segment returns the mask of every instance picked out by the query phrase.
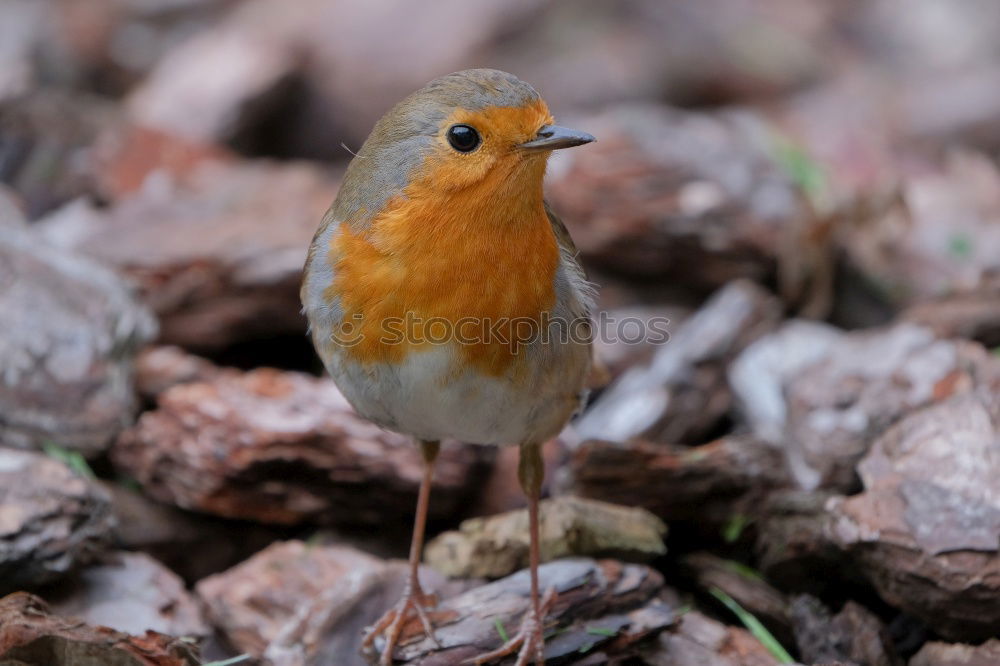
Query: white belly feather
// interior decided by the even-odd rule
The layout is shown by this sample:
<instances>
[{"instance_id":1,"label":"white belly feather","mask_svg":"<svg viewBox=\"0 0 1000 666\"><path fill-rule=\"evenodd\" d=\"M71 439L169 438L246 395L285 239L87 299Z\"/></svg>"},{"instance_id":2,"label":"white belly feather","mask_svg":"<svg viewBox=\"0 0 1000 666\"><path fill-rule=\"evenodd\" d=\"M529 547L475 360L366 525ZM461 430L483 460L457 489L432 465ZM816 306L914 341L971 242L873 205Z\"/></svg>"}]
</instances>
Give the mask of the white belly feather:
<instances>
[{"instance_id":1,"label":"white belly feather","mask_svg":"<svg viewBox=\"0 0 1000 666\"><path fill-rule=\"evenodd\" d=\"M561 351L576 358L566 358L554 368L551 362L534 368L516 382L506 376L490 377L473 370L456 375L454 371L456 349L450 345L440 345L409 353L402 363L361 365L338 352L328 360L327 367L339 387L358 412L381 426L425 440L455 439L478 444L514 444L531 441L543 441L556 435L577 407L582 396L579 388L589 365L589 351L583 346L567 345Z\"/></svg>"}]
</instances>

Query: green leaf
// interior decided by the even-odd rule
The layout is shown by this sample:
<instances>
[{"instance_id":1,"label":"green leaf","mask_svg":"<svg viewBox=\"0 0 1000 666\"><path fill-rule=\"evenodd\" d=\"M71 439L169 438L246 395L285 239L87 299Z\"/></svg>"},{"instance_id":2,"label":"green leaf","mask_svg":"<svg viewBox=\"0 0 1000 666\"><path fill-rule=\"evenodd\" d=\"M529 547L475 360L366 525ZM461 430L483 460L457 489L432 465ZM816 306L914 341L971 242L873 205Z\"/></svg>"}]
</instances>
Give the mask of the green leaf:
<instances>
[{"instance_id":1,"label":"green leaf","mask_svg":"<svg viewBox=\"0 0 1000 666\"><path fill-rule=\"evenodd\" d=\"M711 587L709 592L735 614L742 623L750 632L772 655L779 663L786 664L795 663L793 659L780 643L757 618L742 607L729 595L717 587Z\"/></svg>"},{"instance_id":2,"label":"green leaf","mask_svg":"<svg viewBox=\"0 0 1000 666\"><path fill-rule=\"evenodd\" d=\"M50 457L60 461L66 465L79 476L91 480L96 479L96 476L85 459L79 452L66 449L52 442L48 442L43 445L44 452Z\"/></svg>"},{"instance_id":3,"label":"green leaf","mask_svg":"<svg viewBox=\"0 0 1000 666\"><path fill-rule=\"evenodd\" d=\"M507 632L503 624L499 618L495 618L494 623L496 630L498 634L501 638L504 643L508 643L509 639Z\"/></svg>"},{"instance_id":4,"label":"green leaf","mask_svg":"<svg viewBox=\"0 0 1000 666\"><path fill-rule=\"evenodd\" d=\"M207 662L201 666L230 666L250 659L252 655L246 654L242 654L242 655L219 661Z\"/></svg>"},{"instance_id":5,"label":"green leaf","mask_svg":"<svg viewBox=\"0 0 1000 666\"><path fill-rule=\"evenodd\" d=\"M594 647L595 643L593 642L588 642L581 646L578 651L579 653L583 654L590 651Z\"/></svg>"}]
</instances>

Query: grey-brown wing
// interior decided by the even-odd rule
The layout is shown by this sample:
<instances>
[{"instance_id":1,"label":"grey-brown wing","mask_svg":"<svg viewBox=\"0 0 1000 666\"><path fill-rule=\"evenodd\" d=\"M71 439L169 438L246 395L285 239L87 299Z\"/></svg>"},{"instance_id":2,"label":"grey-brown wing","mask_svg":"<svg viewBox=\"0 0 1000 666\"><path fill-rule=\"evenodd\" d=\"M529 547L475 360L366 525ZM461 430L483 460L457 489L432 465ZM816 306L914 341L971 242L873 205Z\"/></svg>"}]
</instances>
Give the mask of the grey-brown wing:
<instances>
[{"instance_id":1,"label":"grey-brown wing","mask_svg":"<svg viewBox=\"0 0 1000 666\"><path fill-rule=\"evenodd\" d=\"M566 227L546 202L545 210L560 249L560 265L557 277L557 292L566 291L559 296L568 301L565 305L569 307L572 316L590 318L593 312L596 292L594 285L588 281L587 277L579 258L579 253Z\"/></svg>"},{"instance_id":2,"label":"grey-brown wing","mask_svg":"<svg viewBox=\"0 0 1000 666\"><path fill-rule=\"evenodd\" d=\"M579 259L579 253L571 236L565 225L554 212L546 201L544 204L546 213L559 246L561 255L561 270L565 273L570 285L577 293L582 305L585 309L587 316L592 315L595 293L595 286L588 281L586 273Z\"/></svg>"}]
</instances>

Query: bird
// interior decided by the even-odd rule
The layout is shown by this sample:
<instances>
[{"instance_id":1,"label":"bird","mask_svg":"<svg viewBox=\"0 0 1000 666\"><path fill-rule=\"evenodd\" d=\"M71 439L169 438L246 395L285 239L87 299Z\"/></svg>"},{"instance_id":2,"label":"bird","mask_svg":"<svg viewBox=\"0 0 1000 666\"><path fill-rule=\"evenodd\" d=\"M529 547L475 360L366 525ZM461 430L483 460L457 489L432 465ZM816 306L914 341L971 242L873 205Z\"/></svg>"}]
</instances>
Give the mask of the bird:
<instances>
[{"instance_id":1,"label":"bird","mask_svg":"<svg viewBox=\"0 0 1000 666\"><path fill-rule=\"evenodd\" d=\"M554 590L539 591L539 505L544 473L541 446L561 432L585 399L592 354L591 316L596 289L587 279L570 234L543 197L543 179L551 151L592 143L593 135L556 125L547 105L533 87L511 74L493 69L468 69L437 78L396 104L376 124L347 167L336 198L322 220L308 251L300 293L313 345L338 388L361 416L383 428L413 437L420 449L423 466L409 555L409 572L401 600L369 628L362 645L371 654L378 636L384 639L378 663L389 666L406 623L419 622L425 634L437 645L430 614L436 601L422 589L418 576L435 461L443 438L474 444L519 446L518 479L528 501L529 533L530 604L518 632L498 648L468 661L480 665L517 653L517 665L543 664L543 622L555 599Z\"/></svg>"}]
</instances>

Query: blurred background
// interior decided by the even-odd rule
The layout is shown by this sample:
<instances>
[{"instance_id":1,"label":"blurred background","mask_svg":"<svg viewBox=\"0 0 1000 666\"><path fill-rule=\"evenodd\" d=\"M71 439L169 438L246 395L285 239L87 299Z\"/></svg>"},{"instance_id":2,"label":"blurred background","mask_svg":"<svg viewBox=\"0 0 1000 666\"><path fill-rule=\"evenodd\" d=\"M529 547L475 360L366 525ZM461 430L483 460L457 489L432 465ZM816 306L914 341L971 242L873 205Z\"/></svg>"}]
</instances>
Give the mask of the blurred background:
<instances>
[{"instance_id":1,"label":"blurred background","mask_svg":"<svg viewBox=\"0 0 1000 666\"><path fill-rule=\"evenodd\" d=\"M84 651L102 640L59 619L74 616L136 635L152 628L164 634L143 647L183 665L245 653L265 664L364 664L356 652L360 632L399 592L420 462L409 442L359 420L323 373L306 335L297 292L306 248L353 152L386 109L434 77L471 66L505 69L537 87L560 123L591 132L598 143L553 155L547 180L548 198L567 224L600 291L599 309L620 321L670 320L668 344L627 344L613 334L598 343L592 403L569 431L546 448L553 528L548 554L613 557L587 562L590 605L557 610L564 637L549 652L552 663L754 666L778 663L935 666L1000 663L1000 392L1000 4L992 0L441 0L428 4L398 0L0 0L0 594L29 589L52 606L32 636L62 636ZM516 453L451 444L442 457L435 489L427 575L478 646L497 641L492 617L476 624L467 594L524 566L526 553L517 523ZM0 659L70 664L3 632L36 606L27 596L0 599ZM454 663L428 644L413 642L406 663ZM125 639L102 654L141 649Z\"/></svg>"}]
</instances>

